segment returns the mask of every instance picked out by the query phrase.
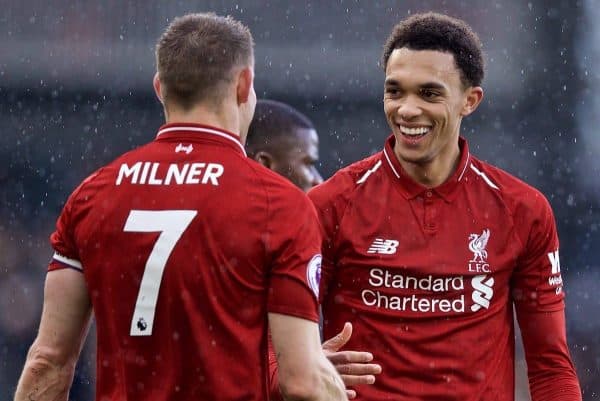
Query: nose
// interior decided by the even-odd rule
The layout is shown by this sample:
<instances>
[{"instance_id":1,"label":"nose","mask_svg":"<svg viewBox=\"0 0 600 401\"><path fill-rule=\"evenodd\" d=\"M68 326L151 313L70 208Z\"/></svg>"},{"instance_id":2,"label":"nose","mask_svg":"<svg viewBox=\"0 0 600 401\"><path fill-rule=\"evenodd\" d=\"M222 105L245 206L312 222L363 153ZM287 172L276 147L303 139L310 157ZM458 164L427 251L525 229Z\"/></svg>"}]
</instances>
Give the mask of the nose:
<instances>
[{"instance_id":1,"label":"nose","mask_svg":"<svg viewBox=\"0 0 600 401\"><path fill-rule=\"evenodd\" d=\"M314 186L321 184L323 181L323 179L316 167L313 167L312 170L312 176L313 178L311 183L313 187Z\"/></svg>"},{"instance_id":2,"label":"nose","mask_svg":"<svg viewBox=\"0 0 600 401\"><path fill-rule=\"evenodd\" d=\"M397 110L398 115L404 120L410 120L422 114L422 110L419 106L418 101L415 97L411 96L407 96L407 97L403 99Z\"/></svg>"}]
</instances>

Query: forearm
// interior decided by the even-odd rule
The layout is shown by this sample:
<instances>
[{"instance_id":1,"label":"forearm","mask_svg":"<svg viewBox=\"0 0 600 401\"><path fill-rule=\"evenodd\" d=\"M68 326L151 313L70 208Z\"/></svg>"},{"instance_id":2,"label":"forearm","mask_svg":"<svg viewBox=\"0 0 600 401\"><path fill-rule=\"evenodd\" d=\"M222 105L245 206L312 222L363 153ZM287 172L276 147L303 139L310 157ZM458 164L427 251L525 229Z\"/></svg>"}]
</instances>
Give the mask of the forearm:
<instances>
[{"instance_id":1,"label":"forearm","mask_svg":"<svg viewBox=\"0 0 600 401\"><path fill-rule=\"evenodd\" d=\"M75 367L75 362L59 363L53 360L52 356L46 354L34 344L29 351L25 365L17 387L14 400L17 401L64 401L68 400L69 389L73 378Z\"/></svg>"},{"instance_id":2,"label":"forearm","mask_svg":"<svg viewBox=\"0 0 600 401\"><path fill-rule=\"evenodd\" d=\"M564 311L546 312L537 312L521 311L517 314L521 329L528 369L529 384L532 397L532 401L582 401L581 392L575 370L568 349L566 338Z\"/></svg>"},{"instance_id":3,"label":"forearm","mask_svg":"<svg viewBox=\"0 0 600 401\"><path fill-rule=\"evenodd\" d=\"M316 322L281 314L269 313L269 321L273 345L278 366L278 374L279 386L284 400L326 401L338 401L346 400L345 387L340 377L331 363L326 357L321 348L319 332Z\"/></svg>"},{"instance_id":4,"label":"forearm","mask_svg":"<svg viewBox=\"0 0 600 401\"><path fill-rule=\"evenodd\" d=\"M347 400L347 394L346 396L345 386L335 368L329 360L323 356L320 360L320 371L321 385L323 390L322 394L323 396L317 399L324 401L331 400Z\"/></svg>"},{"instance_id":5,"label":"forearm","mask_svg":"<svg viewBox=\"0 0 600 401\"><path fill-rule=\"evenodd\" d=\"M323 356L310 365L313 365L308 375L292 377L288 375L285 379L281 381L281 392L284 400L289 401L294 401L298 400L307 401L328 401L347 400L344 385L331 362Z\"/></svg>"},{"instance_id":6,"label":"forearm","mask_svg":"<svg viewBox=\"0 0 600 401\"><path fill-rule=\"evenodd\" d=\"M269 333L268 348L268 353L269 361L268 359L269 369L269 387L270 399L273 401L281 401L283 400L281 392L280 393L278 374L278 368L276 356L272 343L271 338Z\"/></svg>"},{"instance_id":7,"label":"forearm","mask_svg":"<svg viewBox=\"0 0 600 401\"><path fill-rule=\"evenodd\" d=\"M573 377L568 374L561 373L556 375L550 375L546 378L541 380L537 379L530 379L530 388L532 401L581 401L582 399L580 388L576 377Z\"/></svg>"}]
</instances>

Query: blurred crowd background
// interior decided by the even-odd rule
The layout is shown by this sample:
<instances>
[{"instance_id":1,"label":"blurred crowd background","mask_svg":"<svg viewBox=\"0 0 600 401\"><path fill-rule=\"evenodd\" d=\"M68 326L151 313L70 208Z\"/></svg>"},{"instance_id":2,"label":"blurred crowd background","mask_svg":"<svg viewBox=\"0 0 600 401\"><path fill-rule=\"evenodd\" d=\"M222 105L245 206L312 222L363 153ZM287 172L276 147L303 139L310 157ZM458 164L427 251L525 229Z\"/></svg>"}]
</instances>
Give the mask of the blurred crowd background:
<instances>
[{"instance_id":1,"label":"blurred crowd background","mask_svg":"<svg viewBox=\"0 0 600 401\"><path fill-rule=\"evenodd\" d=\"M287 102L312 118L321 138L320 169L325 179L340 167L380 150L389 131L382 112L383 73L379 63L382 46L393 25L408 14L432 9L465 19L480 34L486 53L485 99L478 111L464 122L463 132L476 156L507 170L543 191L554 208L561 241L561 266L567 294L567 327L570 346L586 400L600 399L600 189L600 24L600 8L597 0L569 0L433 1L429 0L377 1L140 1L0 0L0 223L0 399L11 399L27 351L36 331L41 310L45 270L52 252L47 240L66 197L84 177L119 154L152 139L163 120L162 110L153 93L151 82L154 72L154 45L161 32L174 17L193 11L210 11L232 15L250 27L256 42L256 95ZM71 400L93 400L94 339L90 336L76 374ZM528 400L523 360L518 360L517 400Z\"/></svg>"}]
</instances>

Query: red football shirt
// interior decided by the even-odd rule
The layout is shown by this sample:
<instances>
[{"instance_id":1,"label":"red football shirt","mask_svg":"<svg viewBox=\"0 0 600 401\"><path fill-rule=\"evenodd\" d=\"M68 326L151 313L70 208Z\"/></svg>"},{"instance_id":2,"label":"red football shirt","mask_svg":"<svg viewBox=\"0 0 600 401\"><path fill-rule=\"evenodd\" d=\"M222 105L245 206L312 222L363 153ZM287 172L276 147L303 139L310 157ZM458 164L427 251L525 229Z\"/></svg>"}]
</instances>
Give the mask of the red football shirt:
<instances>
[{"instance_id":1,"label":"red football shirt","mask_svg":"<svg viewBox=\"0 0 600 401\"><path fill-rule=\"evenodd\" d=\"M320 272L320 232L314 207L305 195L284 179L247 158L237 136L215 128L195 124L175 125L164 125L153 142L127 153L89 177L71 195L58 220L51 241L56 253L48 269L73 268L83 272L88 287L97 324L97 400L267 400L267 311L318 321L317 297Z\"/></svg>"},{"instance_id":2,"label":"red football shirt","mask_svg":"<svg viewBox=\"0 0 600 401\"><path fill-rule=\"evenodd\" d=\"M556 230L551 208L541 193L503 171L476 159L469 152L467 143L461 138L461 158L455 173L445 183L434 189L427 189L409 178L393 153L394 136L388 139L382 152L344 168L309 193L320 215L324 231L323 272L321 292L324 321L324 338L330 338L341 330L345 321L353 322L354 331L346 349L371 351L383 370L374 385L357 387L359 400L431 401L452 400L468 401L485 400L512 401L514 390L514 342L513 303L521 320L540 312L548 315L549 327L558 327L551 344L526 344L531 378L559 372L577 391L577 382L567 349L564 331L564 306ZM542 378L536 392L549 391L550 385ZM545 328L528 326L521 329L528 334Z\"/></svg>"}]
</instances>

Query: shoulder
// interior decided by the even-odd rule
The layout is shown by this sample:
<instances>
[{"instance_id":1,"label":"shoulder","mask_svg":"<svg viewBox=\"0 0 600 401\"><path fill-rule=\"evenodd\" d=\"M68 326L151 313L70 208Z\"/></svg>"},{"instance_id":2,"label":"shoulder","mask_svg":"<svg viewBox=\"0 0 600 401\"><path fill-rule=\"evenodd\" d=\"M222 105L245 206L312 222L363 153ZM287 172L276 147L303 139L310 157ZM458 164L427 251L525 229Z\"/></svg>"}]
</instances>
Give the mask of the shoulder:
<instances>
[{"instance_id":1,"label":"shoulder","mask_svg":"<svg viewBox=\"0 0 600 401\"><path fill-rule=\"evenodd\" d=\"M115 176L122 164L126 164L138 159L139 153L144 151L153 142L149 142L118 156L114 159L96 170L83 179L79 185L74 190L69 197L67 204L72 208L75 204L88 203L98 200L93 196L113 182Z\"/></svg>"},{"instance_id":2,"label":"shoulder","mask_svg":"<svg viewBox=\"0 0 600 401\"><path fill-rule=\"evenodd\" d=\"M242 163L245 164L244 168L251 177L248 177L253 184L254 189L264 196L269 205L271 210L278 208L295 208L302 206L311 205L305 193L294 185L287 179L249 158L244 158Z\"/></svg>"},{"instance_id":3,"label":"shoulder","mask_svg":"<svg viewBox=\"0 0 600 401\"><path fill-rule=\"evenodd\" d=\"M516 217L533 218L543 216L547 217L548 214L552 214L550 203L543 193L539 190L527 183L502 169L477 159L473 158L469 167L476 174L475 180L481 181L483 185L487 186L501 197L506 206Z\"/></svg>"},{"instance_id":4,"label":"shoulder","mask_svg":"<svg viewBox=\"0 0 600 401\"><path fill-rule=\"evenodd\" d=\"M351 164L339 170L330 178L321 184L313 188L308 194L311 199L317 208L323 207L325 204L333 202L348 202L352 197L354 193L368 177L368 176L376 171L381 165L381 152Z\"/></svg>"}]
</instances>

